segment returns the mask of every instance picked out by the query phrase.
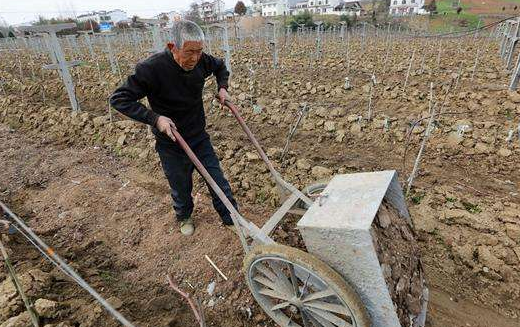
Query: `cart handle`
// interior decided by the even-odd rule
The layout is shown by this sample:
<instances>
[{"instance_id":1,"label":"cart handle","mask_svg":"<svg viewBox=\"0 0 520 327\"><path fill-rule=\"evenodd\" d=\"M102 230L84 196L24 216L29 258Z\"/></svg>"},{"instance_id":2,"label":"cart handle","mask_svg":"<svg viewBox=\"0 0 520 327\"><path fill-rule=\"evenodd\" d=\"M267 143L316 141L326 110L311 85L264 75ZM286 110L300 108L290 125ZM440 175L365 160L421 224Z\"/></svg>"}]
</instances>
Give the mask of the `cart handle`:
<instances>
[{"instance_id":1,"label":"cart handle","mask_svg":"<svg viewBox=\"0 0 520 327\"><path fill-rule=\"evenodd\" d=\"M235 225L236 229L245 252L248 253L249 249L242 227L243 226L253 238L257 238L265 244L269 244L273 243L273 240L265 236L255 224L244 219L232 204L218 185L214 180L206 169L180 134L176 128L172 128L172 132L177 142L185 152L193 163L197 169L229 211L234 225Z\"/></svg>"},{"instance_id":2,"label":"cart handle","mask_svg":"<svg viewBox=\"0 0 520 327\"><path fill-rule=\"evenodd\" d=\"M292 193L296 193L300 199L302 199L307 205L311 206L313 202L310 198L305 195L290 183L286 182L276 170L249 128L240 114L237 107L230 101L228 99L224 100L224 105L229 108L237 120L239 124L250 140L253 144L260 156L267 166L276 183L280 186L284 188Z\"/></svg>"}]
</instances>

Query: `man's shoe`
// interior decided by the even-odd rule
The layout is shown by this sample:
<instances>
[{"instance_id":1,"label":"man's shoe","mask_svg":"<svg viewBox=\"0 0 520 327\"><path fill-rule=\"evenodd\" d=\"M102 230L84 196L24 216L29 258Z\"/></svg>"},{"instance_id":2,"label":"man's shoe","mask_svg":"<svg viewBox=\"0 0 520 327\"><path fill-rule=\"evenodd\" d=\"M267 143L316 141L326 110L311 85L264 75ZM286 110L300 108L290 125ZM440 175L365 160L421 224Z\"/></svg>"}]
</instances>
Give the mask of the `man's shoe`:
<instances>
[{"instance_id":1,"label":"man's shoe","mask_svg":"<svg viewBox=\"0 0 520 327\"><path fill-rule=\"evenodd\" d=\"M180 228L181 234L185 235L186 236L190 236L194 233L195 227L193 222L191 218L185 220L180 222Z\"/></svg>"}]
</instances>

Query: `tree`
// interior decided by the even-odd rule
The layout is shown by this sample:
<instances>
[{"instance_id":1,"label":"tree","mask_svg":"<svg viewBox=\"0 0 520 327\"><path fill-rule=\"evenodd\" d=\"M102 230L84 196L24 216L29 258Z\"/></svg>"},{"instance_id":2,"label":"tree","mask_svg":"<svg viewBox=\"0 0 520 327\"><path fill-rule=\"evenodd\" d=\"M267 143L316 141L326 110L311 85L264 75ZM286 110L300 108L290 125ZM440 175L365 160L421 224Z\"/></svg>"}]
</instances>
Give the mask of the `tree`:
<instances>
[{"instance_id":1,"label":"tree","mask_svg":"<svg viewBox=\"0 0 520 327\"><path fill-rule=\"evenodd\" d=\"M190 5L190 9L185 13L184 18L187 20L193 21L199 25L202 25L203 21L200 15L199 10L199 4L196 2L192 2Z\"/></svg>"},{"instance_id":2,"label":"tree","mask_svg":"<svg viewBox=\"0 0 520 327\"><path fill-rule=\"evenodd\" d=\"M116 23L116 27L119 29L126 29L130 28L130 24L129 26L128 22L124 21L121 21Z\"/></svg>"},{"instance_id":3,"label":"tree","mask_svg":"<svg viewBox=\"0 0 520 327\"><path fill-rule=\"evenodd\" d=\"M437 7L436 2L437 1L433 0L427 5L423 6L423 9L427 10L430 14L431 15L437 13Z\"/></svg>"},{"instance_id":4,"label":"tree","mask_svg":"<svg viewBox=\"0 0 520 327\"><path fill-rule=\"evenodd\" d=\"M145 28L145 24L139 21L139 17L135 15L131 18L131 22L130 27L135 28L141 28L139 29Z\"/></svg>"},{"instance_id":5,"label":"tree","mask_svg":"<svg viewBox=\"0 0 520 327\"><path fill-rule=\"evenodd\" d=\"M61 24L66 23L77 23L77 21L71 18L62 18L64 17L56 18L52 18L48 19L42 16L39 16L37 21L31 24L35 26L44 25ZM65 35L77 34L76 33L78 29L78 25L76 27L59 31L56 34L60 36Z\"/></svg>"},{"instance_id":6,"label":"tree","mask_svg":"<svg viewBox=\"0 0 520 327\"><path fill-rule=\"evenodd\" d=\"M387 15L389 14L389 10L391 3L392 0L383 0L385 1L380 1L378 5L378 12L385 13L383 14Z\"/></svg>"},{"instance_id":7,"label":"tree","mask_svg":"<svg viewBox=\"0 0 520 327\"><path fill-rule=\"evenodd\" d=\"M340 22L345 22L345 23L347 27L351 27L352 23L351 19L348 14L344 14L340 15Z\"/></svg>"},{"instance_id":8,"label":"tree","mask_svg":"<svg viewBox=\"0 0 520 327\"><path fill-rule=\"evenodd\" d=\"M96 21L92 20L90 20L83 22L77 22L78 30L85 31L93 31L97 33L100 32L100 27L98 23Z\"/></svg>"},{"instance_id":9,"label":"tree","mask_svg":"<svg viewBox=\"0 0 520 327\"><path fill-rule=\"evenodd\" d=\"M304 12L296 15L292 17L291 22L290 20L289 25L293 31L296 31L299 27L300 24L304 24L306 28L307 27L314 27L314 25L313 18L311 13L307 11Z\"/></svg>"},{"instance_id":10,"label":"tree","mask_svg":"<svg viewBox=\"0 0 520 327\"><path fill-rule=\"evenodd\" d=\"M234 10L234 14L235 13L241 16L245 15L247 11L247 9L243 1L238 1L235 6Z\"/></svg>"}]
</instances>

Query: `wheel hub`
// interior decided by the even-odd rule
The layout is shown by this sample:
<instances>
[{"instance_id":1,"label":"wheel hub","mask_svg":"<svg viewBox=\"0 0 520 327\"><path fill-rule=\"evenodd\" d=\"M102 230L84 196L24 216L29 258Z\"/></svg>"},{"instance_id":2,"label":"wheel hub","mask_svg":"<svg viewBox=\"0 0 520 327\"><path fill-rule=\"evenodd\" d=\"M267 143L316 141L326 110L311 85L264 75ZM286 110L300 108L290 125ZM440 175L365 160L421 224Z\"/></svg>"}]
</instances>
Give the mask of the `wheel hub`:
<instances>
[{"instance_id":1,"label":"wheel hub","mask_svg":"<svg viewBox=\"0 0 520 327\"><path fill-rule=\"evenodd\" d=\"M295 297L291 298L289 302L294 306L300 309L303 307L303 303L298 297L294 296Z\"/></svg>"}]
</instances>

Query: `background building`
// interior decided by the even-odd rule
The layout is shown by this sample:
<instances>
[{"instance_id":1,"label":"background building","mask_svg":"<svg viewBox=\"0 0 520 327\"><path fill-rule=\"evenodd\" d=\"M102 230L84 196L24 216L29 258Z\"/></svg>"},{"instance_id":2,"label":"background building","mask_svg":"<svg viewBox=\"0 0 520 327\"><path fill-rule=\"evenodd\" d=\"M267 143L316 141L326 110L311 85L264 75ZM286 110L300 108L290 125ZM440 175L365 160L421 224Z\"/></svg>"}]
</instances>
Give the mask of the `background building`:
<instances>
[{"instance_id":1,"label":"background building","mask_svg":"<svg viewBox=\"0 0 520 327\"><path fill-rule=\"evenodd\" d=\"M423 8L425 4L425 0L391 0L389 11L391 15L398 16L410 15L415 14L427 14L427 11Z\"/></svg>"},{"instance_id":2,"label":"background building","mask_svg":"<svg viewBox=\"0 0 520 327\"><path fill-rule=\"evenodd\" d=\"M129 21L128 15L125 11L118 9L110 11L104 11L94 12L77 16L77 20L80 22L93 21L97 22L99 24L109 24L113 26L120 22L125 22Z\"/></svg>"},{"instance_id":3,"label":"background building","mask_svg":"<svg viewBox=\"0 0 520 327\"><path fill-rule=\"evenodd\" d=\"M172 27L174 22L181 20L182 20L182 15L180 12L174 11L169 11L171 12L167 12L161 13L153 17L155 19L165 19L165 17L167 21L166 26L167 28L171 28Z\"/></svg>"},{"instance_id":4,"label":"background building","mask_svg":"<svg viewBox=\"0 0 520 327\"><path fill-rule=\"evenodd\" d=\"M309 0L308 3L308 10L313 14L333 14L334 8L341 2L338 0Z\"/></svg>"},{"instance_id":5,"label":"background building","mask_svg":"<svg viewBox=\"0 0 520 327\"><path fill-rule=\"evenodd\" d=\"M224 18L225 4L224 0L215 0L213 1L206 1L202 2L199 6L199 15L204 22L216 22L221 20Z\"/></svg>"},{"instance_id":6,"label":"background building","mask_svg":"<svg viewBox=\"0 0 520 327\"><path fill-rule=\"evenodd\" d=\"M307 11L313 14L320 14L325 15L329 14L342 15L355 15L359 16L363 10L360 1L336 0L252 0L252 4L253 16L269 16L296 15Z\"/></svg>"},{"instance_id":7,"label":"background building","mask_svg":"<svg viewBox=\"0 0 520 327\"><path fill-rule=\"evenodd\" d=\"M253 16L278 16L289 15L289 0L252 0L252 6Z\"/></svg>"},{"instance_id":8,"label":"background building","mask_svg":"<svg viewBox=\"0 0 520 327\"><path fill-rule=\"evenodd\" d=\"M357 16L361 16L364 12L363 6L361 5L360 1L340 1L340 3L333 8L333 10L332 14L340 15Z\"/></svg>"}]
</instances>

